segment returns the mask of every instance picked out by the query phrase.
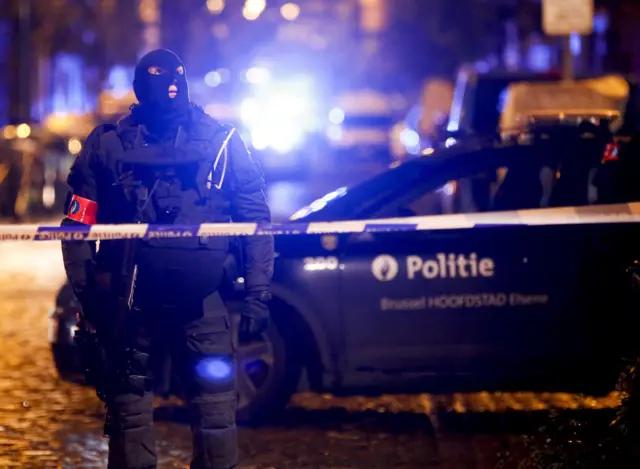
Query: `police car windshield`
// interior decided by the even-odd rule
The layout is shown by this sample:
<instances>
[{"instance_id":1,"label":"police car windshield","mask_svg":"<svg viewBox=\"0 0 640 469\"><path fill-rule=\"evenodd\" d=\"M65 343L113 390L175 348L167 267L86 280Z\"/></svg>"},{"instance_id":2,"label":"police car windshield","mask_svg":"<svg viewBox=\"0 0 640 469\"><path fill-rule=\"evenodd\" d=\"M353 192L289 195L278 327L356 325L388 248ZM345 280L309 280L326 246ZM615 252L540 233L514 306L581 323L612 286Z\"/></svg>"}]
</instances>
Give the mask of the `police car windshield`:
<instances>
[{"instance_id":1,"label":"police car windshield","mask_svg":"<svg viewBox=\"0 0 640 469\"><path fill-rule=\"evenodd\" d=\"M434 169L435 165L440 165L445 159L438 157L429 157L431 158L412 160L374 176L356 185L340 188L325 195L299 210L290 217L290 221L327 221L351 219L360 217L367 218L367 209L379 201L390 198L410 185L422 180Z\"/></svg>"},{"instance_id":2,"label":"police car windshield","mask_svg":"<svg viewBox=\"0 0 640 469\"><path fill-rule=\"evenodd\" d=\"M465 175L478 174L504 166L506 162L518 162L518 168L528 174L530 164L540 164L543 154L548 156L549 150L535 145L509 145L501 147L469 146L465 148L462 144L459 148L454 147L437 151L436 154L415 159L388 170L352 187L343 188L315 201L292 216L290 221L319 222L358 219L369 219L374 216L384 207L405 196L415 188L420 187L424 190L437 189L452 180L457 180Z\"/></svg>"}]
</instances>

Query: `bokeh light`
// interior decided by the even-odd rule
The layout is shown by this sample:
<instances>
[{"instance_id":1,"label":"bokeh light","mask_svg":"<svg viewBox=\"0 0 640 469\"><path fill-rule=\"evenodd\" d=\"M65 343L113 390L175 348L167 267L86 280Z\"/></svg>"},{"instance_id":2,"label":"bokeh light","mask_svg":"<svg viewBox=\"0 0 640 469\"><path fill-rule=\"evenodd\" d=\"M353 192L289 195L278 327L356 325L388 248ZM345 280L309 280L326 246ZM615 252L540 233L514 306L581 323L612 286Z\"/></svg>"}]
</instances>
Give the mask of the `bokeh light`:
<instances>
[{"instance_id":1,"label":"bokeh light","mask_svg":"<svg viewBox=\"0 0 640 469\"><path fill-rule=\"evenodd\" d=\"M77 139L75 138L71 138L68 143L68 148L69 152L73 155L80 153L82 146L81 142Z\"/></svg>"},{"instance_id":2,"label":"bokeh light","mask_svg":"<svg viewBox=\"0 0 640 469\"><path fill-rule=\"evenodd\" d=\"M293 21L293 20L297 19L300 13L300 8L297 4L293 3L287 3L281 6L280 11L283 18L289 21Z\"/></svg>"},{"instance_id":3,"label":"bokeh light","mask_svg":"<svg viewBox=\"0 0 640 469\"><path fill-rule=\"evenodd\" d=\"M248 69L246 73L246 79L248 83L255 84L261 84L265 83L269 81L271 77L271 75L268 69L257 67L253 67Z\"/></svg>"},{"instance_id":4,"label":"bokeh light","mask_svg":"<svg viewBox=\"0 0 640 469\"><path fill-rule=\"evenodd\" d=\"M215 87L219 86L222 82L222 77L220 73L216 71L213 71L209 72L205 75L204 80L207 86L211 87Z\"/></svg>"},{"instance_id":5,"label":"bokeh light","mask_svg":"<svg viewBox=\"0 0 640 469\"><path fill-rule=\"evenodd\" d=\"M342 128L336 125L337 126L331 126L327 131L327 137L333 141L340 141L342 138L343 133Z\"/></svg>"},{"instance_id":6,"label":"bokeh light","mask_svg":"<svg viewBox=\"0 0 640 469\"><path fill-rule=\"evenodd\" d=\"M25 123L21 123L23 124L18 125L16 130L16 134L18 138L28 138L31 133L31 129L29 125Z\"/></svg>"},{"instance_id":7,"label":"bokeh light","mask_svg":"<svg viewBox=\"0 0 640 469\"><path fill-rule=\"evenodd\" d=\"M329 116L329 120L332 124L336 124L337 125L342 124L345 118L345 114L343 110L339 108L335 108L330 111Z\"/></svg>"},{"instance_id":8,"label":"bokeh light","mask_svg":"<svg viewBox=\"0 0 640 469\"><path fill-rule=\"evenodd\" d=\"M242 13L244 18L250 21L256 20L262 13L266 7L266 0L246 0Z\"/></svg>"},{"instance_id":9,"label":"bokeh light","mask_svg":"<svg viewBox=\"0 0 640 469\"><path fill-rule=\"evenodd\" d=\"M16 137L16 127L12 125L7 125L3 130L3 135L5 139L12 139Z\"/></svg>"},{"instance_id":10,"label":"bokeh light","mask_svg":"<svg viewBox=\"0 0 640 469\"><path fill-rule=\"evenodd\" d=\"M223 0L207 0L207 8L210 13L215 14L221 14L225 7L225 1Z\"/></svg>"}]
</instances>

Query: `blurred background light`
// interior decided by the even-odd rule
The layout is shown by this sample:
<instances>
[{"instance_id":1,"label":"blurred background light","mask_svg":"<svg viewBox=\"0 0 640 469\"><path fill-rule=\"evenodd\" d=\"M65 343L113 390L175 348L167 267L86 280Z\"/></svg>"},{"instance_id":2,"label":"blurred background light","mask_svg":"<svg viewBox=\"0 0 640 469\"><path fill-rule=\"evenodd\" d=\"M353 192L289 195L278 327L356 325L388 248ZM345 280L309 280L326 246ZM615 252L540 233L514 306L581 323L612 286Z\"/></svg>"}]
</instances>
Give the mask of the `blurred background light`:
<instances>
[{"instance_id":1,"label":"blurred background light","mask_svg":"<svg viewBox=\"0 0 640 469\"><path fill-rule=\"evenodd\" d=\"M229 37L229 26L225 23L221 22L217 22L211 26L211 31L214 36L215 37L219 39L225 39Z\"/></svg>"},{"instance_id":2,"label":"blurred background light","mask_svg":"<svg viewBox=\"0 0 640 469\"><path fill-rule=\"evenodd\" d=\"M289 21L293 21L298 18L300 12L300 8L297 4L293 3L287 3L281 6L280 12L283 18Z\"/></svg>"},{"instance_id":3,"label":"blurred background light","mask_svg":"<svg viewBox=\"0 0 640 469\"><path fill-rule=\"evenodd\" d=\"M231 73L229 69L225 68L220 68L215 71L220 75L220 76L222 83L229 81L231 77Z\"/></svg>"},{"instance_id":4,"label":"blurred background light","mask_svg":"<svg viewBox=\"0 0 640 469\"><path fill-rule=\"evenodd\" d=\"M25 123L21 123L23 124L18 125L16 129L16 134L18 138L28 138L31 133L31 129L29 125Z\"/></svg>"},{"instance_id":5,"label":"blurred background light","mask_svg":"<svg viewBox=\"0 0 640 469\"><path fill-rule=\"evenodd\" d=\"M333 141L337 141L341 140L343 133L342 128L339 126L335 125L328 128L327 133L328 138Z\"/></svg>"},{"instance_id":6,"label":"blurred background light","mask_svg":"<svg viewBox=\"0 0 640 469\"><path fill-rule=\"evenodd\" d=\"M225 1L223 0L207 0L207 8L210 13L215 14L221 14L225 7Z\"/></svg>"},{"instance_id":7,"label":"blurred background light","mask_svg":"<svg viewBox=\"0 0 640 469\"><path fill-rule=\"evenodd\" d=\"M209 72L205 75L204 80L207 86L211 87L215 87L219 86L222 82L222 78L220 73L216 71L213 71Z\"/></svg>"},{"instance_id":8,"label":"blurred background light","mask_svg":"<svg viewBox=\"0 0 640 469\"><path fill-rule=\"evenodd\" d=\"M240 109L240 117L244 124L249 126L255 121L259 114L260 110L259 106L255 99L251 98L246 98L241 102Z\"/></svg>"},{"instance_id":9,"label":"blurred background light","mask_svg":"<svg viewBox=\"0 0 640 469\"><path fill-rule=\"evenodd\" d=\"M406 148L408 153L415 155L419 154L420 150L420 136L414 129L406 128L401 131L400 138L401 142Z\"/></svg>"},{"instance_id":10,"label":"blurred background light","mask_svg":"<svg viewBox=\"0 0 640 469\"><path fill-rule=\"evenodd\" d=\"M81 142L77 139L75 138L71 138L68 143L68 148L69 152L73 155L76 155L81 152L82 146Z\"/></svg>"},{"instance_id":11,"label":"blurred background light","mask_svg":"<svg viewBox=\"0 0 640 469\"><path fill-rule=\"evenodd\" d=\"M269 145L269 135L267 130L258 128L251 131L251 141L254 148L258 150L262 150L266 149Z\"/></svg>"},{"instance_id":12,"label":"blurred background light","mask_svg":"<svg viewBox=\"0 0 640 469\"><path fill-rule=\"evenodd\" d=\"M402 142L405 146L413 146L419 144L419 140L420 140L419 136L417 132L411 129L405 128L401 133L400 138Z\"/></svg>"},{"instance_id":13,"label":"blurred background light","mask_svg":"<svg viewBox=\"0 0 640 469\"><path fill-rule=\"evenodd\" d=\"M249 83L254 84L261 84L265 83L269 81L271 77L271 75L268 69L257 67L253 67L248 69L246 73L246 79Z\"/></svg>"},{"instance_id":14,"label":"blurred background light","mask_svg":"<svg viewBox=\"0 0 640 469\"><path fill-rule=\"evenodd\" d=\"M576 56L580 55L582 48L582 38L579 34L573 33L570 36L570 50L572 54L572 55Z\"/></svg>"},{"instance_id":15,"label":"blurred background light","mask_svg":"<svg viewBox=\"0 0 640 469\"><path fill-rule=\"evenodd\" d=\"M329 116L329 121L333 124L339 125L339 124L343 123L345 116L345 114L343 110L339 108L335 108L330 111Z\"/></svg>"},{"instance_id":16,"label":"blurred background light","mask_svg":"<svg viewBox=\"0 0 640 469\"><path fill-rule=\"evenodd\" d=\"M4 138L9 140L15 138L16 136L16 127L13 125L7 125L3 130L3 134Z\"/></svg>"},{"instance_id":17,"label":"blurred background light","mask_svg":"<svg viewBox=\"0 0 640 469\"><path fill-rule=\"evenodd\" d=\"M266 7L266 0L246 0L242 13L244 18L250 21L256 20L262 13Z\"/></svg>"}]
</instances>

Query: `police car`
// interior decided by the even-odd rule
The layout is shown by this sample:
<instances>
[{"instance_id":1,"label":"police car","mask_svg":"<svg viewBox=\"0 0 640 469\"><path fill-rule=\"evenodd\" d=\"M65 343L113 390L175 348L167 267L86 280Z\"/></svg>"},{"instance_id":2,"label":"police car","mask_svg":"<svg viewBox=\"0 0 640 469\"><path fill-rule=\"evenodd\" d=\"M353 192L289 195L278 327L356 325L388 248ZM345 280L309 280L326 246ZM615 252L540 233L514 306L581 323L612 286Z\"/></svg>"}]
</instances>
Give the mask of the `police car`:
<instances>
[{"instance_id":1,"label":"police car","mask_svg":"<svg viewBox=\"0 0 640 469\"><path fill-rule=\"evenodd\" d=\"M469 148L460 145L400 164L355 186L337 189L293 214L291 221L297 223L451 214L460 217L460 230L281 236L276 239L276 267L273 281L272 326L261 341L238 346L239 419L257 418L280 408L301 385L313 390L340 393L372 391L442 390L441 385L483 389L541 382L530 378L551 377L553 384L571 386L588 382L590 392L597 385L612 386L625 345L624 332L632 330L632 317L627 316L625 268L633 262L638 229L635 225L494 226L463 228L468 213L582 206L589 213L588 168L599 165L606 143L587 136L567 147L544 138L531 143ZM74 369L75 355L71 340L74 323L72 298L66 295L51 316L51 339L55 361L63 377ZM236 312L243 279L236 278L237 292L227 294L232 314Z\"/></svg>"}]
</instances>

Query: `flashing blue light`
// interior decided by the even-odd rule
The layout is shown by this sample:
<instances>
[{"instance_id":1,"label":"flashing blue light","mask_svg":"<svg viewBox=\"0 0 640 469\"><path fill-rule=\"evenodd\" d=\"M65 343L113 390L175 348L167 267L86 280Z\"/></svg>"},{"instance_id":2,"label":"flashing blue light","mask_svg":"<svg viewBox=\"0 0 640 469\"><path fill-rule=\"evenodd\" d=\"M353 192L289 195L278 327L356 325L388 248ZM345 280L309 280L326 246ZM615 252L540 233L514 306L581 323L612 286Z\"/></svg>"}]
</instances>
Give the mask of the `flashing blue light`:
<instances>
[{"instance_id":1,"label":"flashing blue light","mask_svg":"<svg viewBox=\"0 0 640 469\"><path fill-rule=\"evenodd\" d=\"M231 377L233 373L233 368L230 362L219 358L209 358L201 361L196 367L196 371L200 377L206 380L222 380Z\"/></svg>"},{"instance_id":2,"label":"flashing blue light","mask_svg":"<svg viewBox=\"0 0 640 469\"><path fill-rule=\"evenodd\" d=\"M252 145L255 149L261 150L270 147L279 153L286 154L302 145L308 134L316 129L318 118L312 80L305 76L298 76L286 82L277 81L263 86L256 86L250 94L240 102L240 118L245 126L250 130ZM257 76L260 72L255 72L260 69L251 69Z\"/></svg>"}]
</instances>

